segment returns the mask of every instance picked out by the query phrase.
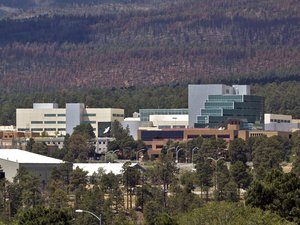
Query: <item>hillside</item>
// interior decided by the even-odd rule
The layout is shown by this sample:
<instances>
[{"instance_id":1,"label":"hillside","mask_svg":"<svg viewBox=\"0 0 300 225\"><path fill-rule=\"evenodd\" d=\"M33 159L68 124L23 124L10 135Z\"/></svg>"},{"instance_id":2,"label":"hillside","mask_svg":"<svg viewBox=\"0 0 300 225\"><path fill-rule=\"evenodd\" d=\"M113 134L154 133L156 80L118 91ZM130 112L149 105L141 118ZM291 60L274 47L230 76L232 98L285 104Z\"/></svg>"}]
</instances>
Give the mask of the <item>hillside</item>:
<instances>
[{"instance_id":1,"label":"hillside","mask_svg":"<svg viewBox=\"0 0 300 225\"><path fill-rule=\"evenodd\" d=\"M75 88L120 87L158 85L171 83L232 81L243 83L264 83L276 80L300 80L300 28L300 3L296 0L277 1L273 0L242 1L204 0L180 0L174 1L152 0L146 1L114 0L66 1L50 0L38 1L0 0L0 56L0 86L1 90L28 91L39 91Z\"/></svg>"}]
</instances>

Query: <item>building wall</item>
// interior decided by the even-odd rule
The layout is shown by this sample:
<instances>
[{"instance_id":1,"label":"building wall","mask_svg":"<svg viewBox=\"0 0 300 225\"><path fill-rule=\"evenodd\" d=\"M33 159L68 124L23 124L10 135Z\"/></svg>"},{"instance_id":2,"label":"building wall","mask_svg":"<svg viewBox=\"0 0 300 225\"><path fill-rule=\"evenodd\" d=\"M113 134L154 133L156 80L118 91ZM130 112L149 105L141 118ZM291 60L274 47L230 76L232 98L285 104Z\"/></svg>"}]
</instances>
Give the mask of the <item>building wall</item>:
<instances>
[{"instance_id":1,"label":"building wall","mask_svg":"<svg viewBox=\"0 0 300 225\"><path fill-rule=\"evenodd\" d=\"M149 121L150 119L150 115L188 115L188 109L182 108L180 109L141 109L139 110L140 118L141 121Z\"/></svg>"},{"instance_id":2,"label":"building wall","mask_svg":"<svg viewBox=\"0 0 300 225\"><path fill-rule=\"evenodd\" d=\"M291 123L292 119L292 116L290 115L274 114L264 114L264 118L265 124L272 123Z\"/></svg>"},{"instance_id":3,"label":"building wall","mask_svg":"<svg viewBox=\"0 0 300 225\"><path fill-rule=\"evenodd\" d=\"M153 126L153 123L148 121L125 121L121 122L121 124L124 129L129 129L129 134L135 139L133 140L138 140L138 132L139 128L144 127L148 127Z\"/></svg>"},{"instance_id":4,"label":"building wall","mask_svg":"<svg viewBox=\"0 0 300 225\"><path fill-rule=\"evenodd\" d=\"M160 128L187 128L188 126L188 115L150 115L149 121L150 120L153 124L153 126Z\"/></svg>"},{"instance_id":5,"label":"building wall","mask_svg":"<svg viewBox=\"0 0 300 225\"><path fill-rule=\"evenodd\" d=\"M299 129L300 129L300 124L292 123L279 123L274 122L266 124L265 125L265 130L268 131L293 131Z\"/></svg>"},{"instance_id":6,"label":"building wall","mask_svg":"<svg viewBox=\"0 0 300 225\"><path fill-rule=\"evenodd\" d=\"M72 133L74 127L80 124L81 122L86 123L90 123L94 130L96 136L98 136L98 122L112 122L116 120L120 121L124 121L124 109L104 108L84 108L84 104L78 103L66 103L66 109L62 108L56 108L49 106L42 104L38 107L30 109L16 109L16 126L18 131L29 131L41 133L44 131L51 136L55 136L66 135L67 132Z\"/></svg>"},{"instance_id":7,"label":"building wall","mask_svg":"<svg viewBox=\"0 0 300 225\"><path fill-rule=\"evenodd\" d=\"M189 120L189 128L193 128L195 123L197 122L196 119L197 115L201 114L200 113L200 108L204 108L204 104L206 100L208 95L215 94L223 94L223 90L225 87L225 85L219 84L212 84L210 85L188 85L188 100Z\"/></svg>"},{"instance_id":8,"label":"building wall","mask_svg":"<svg viewBox=\"0 0 300 225\"><path fill-rule=\"evenodd\" d=\"M167 143L170 140L177 142L185 142L194 138L200 137L205 138L219 138L223 139L228 142L237 138L241 138L245 140L249 137L249 131L236 130L232 129L223 130L213 129L205 129L190 128L186 129L173 129L151 130L139 130L139 135L140 139L144 141L148 149L148 155L159 155L161 150Z\"/></svg>"},{"instance_id":9,"label":"building wall","mask_svg":"<svg viewBox=\"0 0 300 225\"><path fill-rule=\"evenodd\" d=\"M5 173L5 177L8 181L13 182L13 178L17 175L17 171L20 167L24 168L29 172L37 176L40 180L42 184L46 184L49 180L50 179L53 168L57 167L61 164L52 164L36 163L32 164L28 163L20 163L12 161L1 159L0 160L0 165L2 166L3 170Z\"/></svg>"},{"instance_id":10,"label":"building wall","mask_svg":"<svg viewBox=\"0 0 300 225\"><path fill-rule=\"evenodd\" d=\"M82 120L82 116L84 108L84 104L78 103L69 103L67 104L66 105L66 133L71 134L72 134L73 130L73 128L81 124Z\"/></svg>"},{"instance_id":11,"label":"building wall","mask_svg":"<svg viewBox=\"0 0 300 225\"><path fill-rule=\"evenodd\" d=\"M110 108L86 108L84 111L83 116L83 120L81 120L85 123L90 123L93 128L95 132L99 129L98 125L99 121L100 123L113 122L116 120L121 122L124 121L124 109ZM98 135L98 131L96 135L97 137Z\"/></svg>"},{"instance_id":12,"label":"building wall","mask_svg":"<svg viewBox=\"0 0 300 225\"><path fill-rule=\"evenodd\" d=\"M278 131L250 131L249 134L250 137L254 137L265 136L269 137L276 136L281 136L289 138L291 138L292 132Z\"/></svg>"},{"instance_id":13,"label":"building wall","mask_svg":"<svg viewBox=\"0 0 300 225\"><path fill-rule=\"evenodd\" d=\"M65 135L66 133L65 129L66 129L66 109L16 109L16 125L17 131L30 131L40 133L44 131L50 135L54 136L57 131L60 134Z\"/></svg>"},{"instance_id":14,"label":"building wall","mask_svg":"<svg viewBox=\"0 0 300 225\"><path fill-rule=\"evenodd\" d=\"M205 85L189 85L188 88L188 97L189 119L189 128L193 128L195 123L197 123L197 116L202 114L201 113L201 109L205 109L205 103L208 98L209 95L250 95L250 87L247 85L237 85L229 86L221 84L209 84Z\"/></svg>"},{"instance_id":15,"label":"building wall","mask_svg":"<svg viewBox=\"0 0 300 225\"><path fill-rule=\"evenodd\" d=\"M39 178L41 183L45 187L51 177L52 170L60 166L60 164L55 164L33 163L23 163L25 164L20 164L20 166Z\"/></svg>"},{"instance_id":16,"label":"building wall","mask_svg":"<svg viewBox=\"0 0 300 225\"><path fill-rule=\"evenodd\" d=\"M16 176L17 172L17 171L19 168L19 163L17 162L15 162L3 159L0 158L0 164L3 169L3 170L5 173L5 177L8 181L12 182L14 177Z\"/></svg>"}]
</instances>

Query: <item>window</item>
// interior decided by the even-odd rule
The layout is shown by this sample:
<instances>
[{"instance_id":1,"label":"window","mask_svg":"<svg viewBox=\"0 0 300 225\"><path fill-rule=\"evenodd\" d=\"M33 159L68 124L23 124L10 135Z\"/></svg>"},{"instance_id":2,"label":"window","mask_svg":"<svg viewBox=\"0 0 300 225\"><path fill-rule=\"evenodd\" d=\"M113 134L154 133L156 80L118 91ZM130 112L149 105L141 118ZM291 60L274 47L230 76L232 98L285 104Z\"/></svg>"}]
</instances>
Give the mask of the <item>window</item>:
<instances>
[{"instance_id":1,"label":"window","mask_svg":"<svg viewBox=\"0 0 300 225\"><path fill-rule=\"evenodd\" d=\"M63 128L58 128L58 131L65 131L67 129Z\"/></svg>"},{"instance_id":2,"label":"window","mask_svg":"<svg viewBox=\"0 0 300 225\"><path fill-rule=\"evenodd\" d=\"M200 136L198 135L188 135L187 138L190 139L198 138Z\"/></svg>"},{"instance_id":3,"label":"window","mask_svg":"<svg viewBox=\"0 0 300 225\"><path fill-rule=\"evenodd\" d=\"M29 128L18 128L18 131L29 131Z\"/></svg>"},{"instance_id":4,"label":"window","mask_svg":"<svg viewBox=\"0 0 300 225\"><path fill-rule=\"evenodd\" d=\"M92 124L96 124L96 121L83 121L83 123Z\"/></svg>"},{"instance_id":5,"label":"window","mask_svg":"<svg viewBox=\"0 0 300 225\"><path fill-rule=\"evenodd\" d=\"M230 135L228 134L221 134L223 135L218 135L218 138L230 138Z\"/></svg>"},{"instance_id":6,"label":"window","mask_svg":"<svg viewBox=\"0 0 300 225\"><path fill-rule=\"evenodd\" d=\"M43 124L43 121L31 121L31 124Z\"/></svg>"},{"instance_id":7,"label":"window","mask_svg":"<svg viewBox=\"0 0 300 225\"><path fill-rule=\"evenodd\" d=\"M65 114L57 114L58 117L65 117L67 115Z\"/></svg>"},{"instance_id":8,"label":"window","mask_svg":"<svg viewBox=\"0 0 300 225\"><path fill-rule=\"evenodd\" d=\"M45 124L56 124L56 121L44 121Z\"/></svg>"},{"instance_id":9,"label":"window","mask_svg":"<svg viewBox=\"0 0 300 225\"><path fill-rule=\"evenodd\" d=\"M83 114L84 117L95 117L97 115L94 113L86 113L88 114Z\"/></svg>"},{"instance_id":10,"label":"window","mask_svg":"<svg viewBox=\"0 0 300 225\"><path fill-rule=\"evenodd\" d=\"M56 128L45 128L45 131L56 131Z\"/></svg>"},{"instance_id":11,"label":"window","mask_svg":"<svg viewBox=\"0 0 300 225\"><path fill-rule=\"evenodd\" d=\"M65 121L57 121L58 124L65 124L67 122Z\"/></svg>"},{"instance_id":12,"label":"window","mask_svg":"<svg viewBox=\"0 0 300 225\"><path fill-rule=\"evenodd\" d=\"M124 117L124 115L122 114L113 114L113 117Z\"/></svg>"},{"instance_id":13,"label":"window","mask_svg":"<svg viewBox=\"0 0 300 225\"><path fill-rule=\"evenodd\" d=\"M31 131L43 131L43 129L41 128L32 128Z\"/></svg>"},{"instance_id":14,"label":"window","mask_svg":"<svg viewBox=\"0 0 300 225\"><path fill-rule=\"evenodd\" d=\"M44 114L45 117L56 117L56 114Z\"/></svg>"}]
</instances>

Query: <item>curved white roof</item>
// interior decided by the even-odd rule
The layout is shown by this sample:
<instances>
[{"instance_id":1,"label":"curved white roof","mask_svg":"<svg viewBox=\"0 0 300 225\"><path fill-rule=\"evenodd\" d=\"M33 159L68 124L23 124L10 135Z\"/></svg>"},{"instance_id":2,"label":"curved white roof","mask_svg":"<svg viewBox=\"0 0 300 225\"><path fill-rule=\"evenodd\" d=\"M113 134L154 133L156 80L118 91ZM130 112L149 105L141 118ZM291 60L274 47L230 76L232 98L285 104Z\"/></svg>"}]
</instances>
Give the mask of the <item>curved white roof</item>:
<instances>
[{"instance_id":1,"label":"curved white roof","mask_svg":"<svg viewBox=\"0 0 300 225\"><path fill-rule=\"evenodd\" d=\"M41 155L30 152L24 150L14 149L0 149L0 159L10 161L21 163L38 163L51 164L55 164L64 163L64 161L57 159Z\"/></svg>"},{"instance_id":2,"label":"curved white roof","mask_svg":"<svg viewBox=\"0 0 300 225\"><path fill-rule=\"evenodd\" d=\"M122 174L123 166L125 164L121 163L75 163L73 164L73 168L74 170L77 166L78 167L83 170L88 172L88 176L92 176L94 174L92 173L97 173L99 168L105 169L104 170L105 173L109 173L111 172L116 175L121 174Z\"/></svg>"}]
</instances>

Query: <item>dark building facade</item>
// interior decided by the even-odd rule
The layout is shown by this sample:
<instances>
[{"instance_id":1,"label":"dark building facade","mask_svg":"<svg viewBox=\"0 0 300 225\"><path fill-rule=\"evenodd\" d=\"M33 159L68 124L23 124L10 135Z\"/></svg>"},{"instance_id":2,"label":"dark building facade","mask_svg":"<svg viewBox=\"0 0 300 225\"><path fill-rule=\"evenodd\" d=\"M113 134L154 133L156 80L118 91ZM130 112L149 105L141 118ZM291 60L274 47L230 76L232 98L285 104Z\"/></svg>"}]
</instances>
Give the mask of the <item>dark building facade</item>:
<instances>
[{"instance_id":1,"label":"dark building facade","mask_svg":"<svg viewBox=\"0 0 300 225\"><path fill-rule=\"evenodd\" d=\"M240 125L240 129L245 130L263 129L264 121L264 98L259 96L247 95L208 95L208 98L204 104L204 108L200 109L200 115L197 116L197 122L195 123L195 127L200 128L218 128L222 129L226 127L222 124L226 124L227 120L238 120Z\"/></svg>"}]
</instances>

